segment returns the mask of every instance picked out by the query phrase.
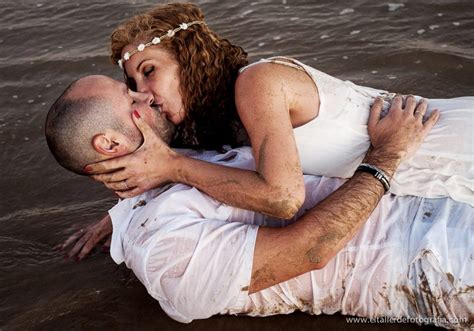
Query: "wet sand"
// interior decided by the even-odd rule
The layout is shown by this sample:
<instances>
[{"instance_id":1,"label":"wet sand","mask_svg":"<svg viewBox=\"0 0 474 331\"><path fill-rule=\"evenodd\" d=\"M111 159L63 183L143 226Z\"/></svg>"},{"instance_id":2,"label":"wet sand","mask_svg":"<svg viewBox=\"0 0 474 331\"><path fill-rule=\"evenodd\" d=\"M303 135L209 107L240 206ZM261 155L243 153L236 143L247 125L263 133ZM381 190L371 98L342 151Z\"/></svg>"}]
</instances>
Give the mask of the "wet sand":
<instances>
[{"instance_id":1,"label":"wet sand","mask_svg":"<svg viewBox=\"0 0 474 331\"><path fill-rule=\"evenodd\" d=\"M100 330L107 329L256 329L401 330L427 328L411 324L348 324L343 316L311 316L300 313L263 318L219 316L185 325L169 319L125 266L116 266L107 254L97 250L92 256L80 263L64 260L62 255L51 249L75 230L100 219L116 200L104 187L88 179L73 175L60 168L49 153L43 137L44 119L49 106L71 81L81 76L101 73L121 80L121 72L108 61L108 37L113 27L137 12L150 8L154 1L89 2L45 1L7 1L0 5L0 146L2 174L0 184L0 330L54 329ZM253 60L277 54L291 56L332 75L361 84L403 93L411 93L429 97L450 97L474 94L474 3L470 0L456 2L423 0L398 6L383 2L357 0L350 3L325 1L283 1L238 2L198 1L206 14L209 25L222 35L245 48Z\"/></svg>"}]
</instances>

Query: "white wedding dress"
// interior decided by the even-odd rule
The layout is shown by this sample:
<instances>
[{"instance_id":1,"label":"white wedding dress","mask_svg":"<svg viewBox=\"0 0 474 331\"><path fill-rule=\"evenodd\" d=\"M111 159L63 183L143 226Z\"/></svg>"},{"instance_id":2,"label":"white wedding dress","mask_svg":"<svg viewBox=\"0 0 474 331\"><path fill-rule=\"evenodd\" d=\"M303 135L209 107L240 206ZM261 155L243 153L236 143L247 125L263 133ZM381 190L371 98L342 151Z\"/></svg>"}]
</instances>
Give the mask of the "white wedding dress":
<instances>
[{"instance_id":1,"label":"white wedding dress","mask_svg":"<svg viewBox=\"0 0 474 331\"><path fill-rule=\"evenodd\" d=\"M363 159L370 145L367 127L371 104L378 95L385 99L383 115L388 111L390 99L396 94L385 91L357 85L349 81L344 81L321 72L294 59L282 57L274 57L254 63L269 62L290 66L305 71L313 80L318 90L320 99L320 107L318 116L304 125L293 129L304 173L331 177L350 178ZM448 197L474 206L474 97L460 97L448 99L428 99L428 115L435 109L440 109L441 116L438 122L428 135L415 155L401 164L391 182L391 193L401 196L410 195L431 198ZM241 69L245 70L248 66Z\"/></svg>"}]
</instances>

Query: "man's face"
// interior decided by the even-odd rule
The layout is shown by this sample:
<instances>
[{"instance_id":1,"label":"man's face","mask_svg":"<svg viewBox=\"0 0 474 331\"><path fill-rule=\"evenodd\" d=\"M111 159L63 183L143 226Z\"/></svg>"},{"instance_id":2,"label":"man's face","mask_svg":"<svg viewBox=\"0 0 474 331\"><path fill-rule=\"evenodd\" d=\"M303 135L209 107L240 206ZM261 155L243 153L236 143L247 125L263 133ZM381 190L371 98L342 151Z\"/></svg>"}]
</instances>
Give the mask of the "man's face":
<instances>
[{"instance_id":1,"label":"man's face","mask_svg":"<svg viewBox=\"0 0 474 331\"><path fill-rule=\"evenodd\" d=\"M136 132L138 136L142 136L132 120L132 114L134 110L138 111L143 119L147 122L159 137L169 144L173 136L175 129L174 125L166 119L166 116L160 112L160 107L156 105L151 94L134 92L128 89L127 85L106 76L91 76L84 79L83 85L78 93L82 93L82 97L99 97L110 105L115 113L117 120L121 123L131 132ZM132 152L140 146L130 146Z\"/></svg>"}]
</instances>

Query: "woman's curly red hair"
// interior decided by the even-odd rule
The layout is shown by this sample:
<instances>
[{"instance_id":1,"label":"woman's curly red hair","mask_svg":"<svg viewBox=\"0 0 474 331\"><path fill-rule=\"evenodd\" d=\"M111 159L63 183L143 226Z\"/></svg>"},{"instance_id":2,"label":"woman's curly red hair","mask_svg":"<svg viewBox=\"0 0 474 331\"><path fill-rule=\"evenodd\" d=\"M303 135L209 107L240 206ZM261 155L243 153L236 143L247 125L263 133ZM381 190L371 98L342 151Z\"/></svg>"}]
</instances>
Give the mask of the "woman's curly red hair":
<instances>
[{"instance_id":1,"label":"woman's curly red hair","mask_svg":"<svg viewBox=\"0 0 474 331\"><path fill-rule=\"evenodd\" d=\"M241 47L233 45L226 39L222 38L203 24L196 24L185 30L181 30L172 38L164 38L158 47L163 47L172 52L180 65L181 92L186 113L185 119L177 128L177 134L172 144L177 147L216 149L225 144L240 145L244 142L246 137L236 111L234 99L234 85L240 68L248 64L247 54ZM199 20L204 21L204 16L201 10L197 5L186 3L174 3L158 6L142 14L137 15L114 30L111 36L111 59L115 64L121 57L122 49L127 45L133 43L147 42L154 37L165 34L168 30L176 28L179 24Z\"/></svg>"}]
</instances>

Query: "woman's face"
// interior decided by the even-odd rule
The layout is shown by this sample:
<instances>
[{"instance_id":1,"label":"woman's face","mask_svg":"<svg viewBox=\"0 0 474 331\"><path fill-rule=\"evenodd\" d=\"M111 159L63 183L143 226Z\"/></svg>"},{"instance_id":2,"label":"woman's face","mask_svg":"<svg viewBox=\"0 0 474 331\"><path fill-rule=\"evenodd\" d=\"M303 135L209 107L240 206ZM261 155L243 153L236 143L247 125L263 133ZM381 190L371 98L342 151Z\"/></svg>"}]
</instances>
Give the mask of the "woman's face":
<instances>
[{"instance_id":1,"label":"woman's face","mask_svg":"<svg viewBox=\"0 0 474 331\"><path fill-rule=\"evenodd\" d=\"M129 88L134 91L141 92L147 92L153 94L154 102L169 121L176 125L180 124L185 118L185 111L180 86L180 66L173 54L159 46L146 47L143 51L136 53L127 60L124 65L125 73L127 77ZM122 56L125 52L134 50L137 46L129 43L122 51Z\"/></svg>"}]
</instances>

